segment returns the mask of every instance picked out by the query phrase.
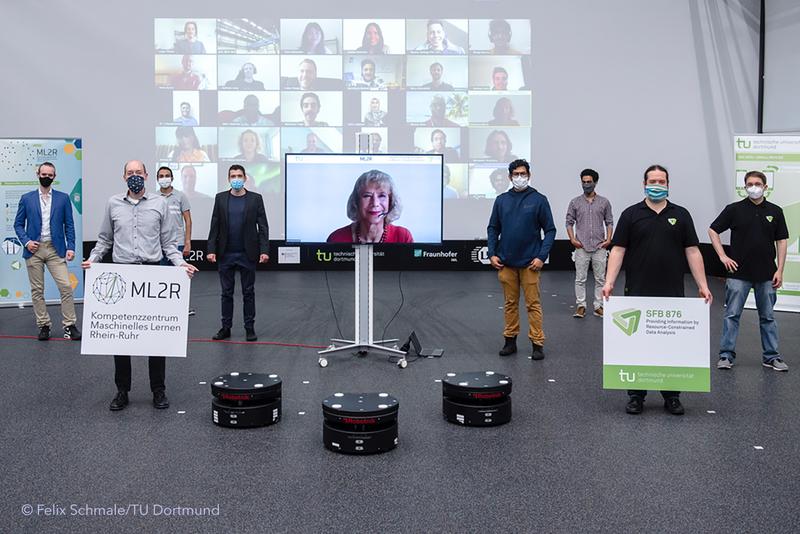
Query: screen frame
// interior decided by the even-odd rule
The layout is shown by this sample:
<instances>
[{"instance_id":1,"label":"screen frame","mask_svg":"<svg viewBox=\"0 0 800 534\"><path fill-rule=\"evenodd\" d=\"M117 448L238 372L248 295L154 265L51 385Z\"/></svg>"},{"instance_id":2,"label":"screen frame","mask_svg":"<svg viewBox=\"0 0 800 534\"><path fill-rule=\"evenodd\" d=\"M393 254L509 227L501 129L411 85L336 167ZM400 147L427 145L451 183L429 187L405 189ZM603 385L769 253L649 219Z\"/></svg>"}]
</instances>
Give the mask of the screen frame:
<instances>
[{"instance_id":1,"label":"screen frame","mask_svg":"<svg viewBox=\"0 0 800 534\"><path fill-rule=\"evenodd\" d=\"M351 152L343 153L308 153L288 152L283 155L284 174L284 232L286 245L313 245L333 247L371 245L378 247L408 247L432 245L441 245L445 242L443 238L444 230L444 154L438 154L396 153L376 154ZM289 194L289 161L291 156L301 156L305 158L315 158L320 157L329 158L333 156L356 156L360 157L367 156L392 157L400 156L421 157L439 156L439 191L441 196L439 214L439 241L416 241L409 243L329 243L325 241L305 241L288 238L289 210L288 198Z\"/></svg>"}]
</instances>

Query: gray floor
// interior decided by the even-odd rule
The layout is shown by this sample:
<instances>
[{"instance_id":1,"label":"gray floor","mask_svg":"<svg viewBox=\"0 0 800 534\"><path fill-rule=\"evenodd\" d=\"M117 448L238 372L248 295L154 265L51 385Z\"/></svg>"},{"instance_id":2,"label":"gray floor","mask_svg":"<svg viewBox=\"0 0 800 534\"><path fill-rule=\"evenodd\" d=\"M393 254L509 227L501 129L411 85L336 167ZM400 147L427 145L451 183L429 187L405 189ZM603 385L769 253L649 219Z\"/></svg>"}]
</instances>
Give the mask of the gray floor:
<instances>
[{"instance_id":1,"label":"gray floor","mask_svg":"<svg viewBox=\"0 0 800 534\"><path fill-rule=\"evenodd\" d=\"M418 360L402 371L383 356L332 355L329 368L320 369L314 349L288 346L190 342L188 359L167 361L167 388L172 408L158 412L151 407L145 360L135 359L131 406L116 414L106 408L114 393L112 363L108 357L80 356L77 342L1 338L4 387L0 396L4 411L0 452L3 462L1 532L467 532L490 531L531 532L788 532L800 524L798 508L800 369L793 357L800 342L796 315L779 314L781 341L791 372L782 374L761 367L756 313L745 311L736 366L731 372L712 370L712 393L683 395L687 415L678 418L663 411L660 396L650 394L641 417L624 414L625 393L601 390L601 320L590 316L581 321L572 318L572 274L546 271L542 278L547 358L541 362L529 361L527 341L517 356L501 359L502 299L494 274L404 272L401 279L406 303L386 335L403 338L414 328L425 346L445 348L444 358ZM256 329L262 341L323 346L337 333L322 272L258 274ZM335 391L387 391L400 398L400 446L390 453L368 457L352 457L328 452L321 444L321 400ZM200 382L233 370L278 373L283 378L283 420L275 426L250 430L220 429L210 421L210 388ZM496 428L463 428L444 422L441 415L441 384L434 382L449 370L488 370L505 372L514 378L512 423ZM218 283L215 273L200 273L193 286L191 338L207 339L218 329ZM376 273L376 337L401 301L396 271ZM334 302L346 337L352 333L352 273L329 273ZM31 309L0 308L0 335L35 334ZM158 507L218 507L218 517L167 517ZM720 334L723 285L713 280L712 347ZM129 516L74 516L85 507L125 507ZM59 504L67 516L45 516L38 504ZM244 340L241 325L234 330L234 340ZM22 514L27 503L35 508L32 516Z\"/></svg>"}]
</instances>

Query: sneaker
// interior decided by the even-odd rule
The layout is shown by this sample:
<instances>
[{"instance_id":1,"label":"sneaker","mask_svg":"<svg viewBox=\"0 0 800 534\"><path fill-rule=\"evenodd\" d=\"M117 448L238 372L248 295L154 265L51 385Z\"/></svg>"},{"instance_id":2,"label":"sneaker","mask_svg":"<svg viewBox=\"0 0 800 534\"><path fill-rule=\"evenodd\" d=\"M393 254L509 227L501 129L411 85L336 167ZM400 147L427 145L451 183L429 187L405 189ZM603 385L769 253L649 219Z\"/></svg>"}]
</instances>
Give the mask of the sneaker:
<instances>
[{"instance_id":1,"label":"sneaker","mask_svg":"<svg viewBox=\"0 0 800 534\"><path fill-rule=\"evenodd\" d=\"M74 341L81 340L81 333L75 325L70 325L64 328L64 338L69 339Z\"/></svg>"},{"instance_id":2,"label":"sneaker","mask_svg":"<svg viewBox=\"0 0 800 534\"><path fill-rule=\"evenodd\" d=\"M717 363L717 368L720 369L731 369L733 366L733 362L727 358L719 358L718 362Z\"/></svg>"},{"instance_id":3,"label":"sneaker","mask_svg":"<svg viewBox=\"0 0 800 534\"><path fill-rule=\"evenodd\" d=\"M165 409L169 407L169 402L166 396L164 391L157 391L153 393L153 404L154 408L159 409Z\"/></svg>"},{"instance_id":4,"label":"sneaker","mask_svg":"<svg viewBox=\"0 0 800 534\"><path fill-rule=\"evenodd\" d=\"M245 328L246 336L246 341L251 342L257 341L259 339L258 338L255 332L254 328Z\"/></svg>"},{"instance_id":5,"label":"sneaker","mask_svg":"<svg viewBox=\"0 0 800 534\"><path fill-rule=\"evenodd\" d=\"M499 356L508 356L517 352L516 340L516 336L512 337L505 337L505 344L499 352Z\"/></svg>"},{"instance_id":6,"label":"sneaker","mask_svg":"<svg viewBox=\"0 0 800 534\"><path fill-rule=\"evenodd\" d=\"M220 340L227 339L231 337L231 332L230 328L224 327L223 327L211 338L214 340Z\"/></svg>"},{"instance_id":7,"label":"sneaker","mask_svg":"<svg viewBox=\"0 0 800 534\"><path fill-rule=\"evenodd\" d=\"M188 312L188 316L194 316L196 312L194 308L189 308Z\"/></svg>"},{"instance_id":8,"label":"sneaker","mask_svg":"<svg viewBox=\"0 0 800 534\"><path fill-rule=\"evenodd\" d=\"M664 409L670 413L674 415L683 415L685 411L678 397L671 397L664 400Z\"/></svg>"},{"instance_id":9,"label":"sneaker","mask_svg":"<svg viewBox=\"0 0 800 534\"><path fill-rule=\"evenodd\" d=\"M127 392L119 391L109 405L109 409L112 411L119 411L123 409L127 406L129 401Z\"/></svg>"},{"instance_id":10,"label":"sneaker","mask_svg":"<svg viewBox=\"0 0 800 534\"><path fill-rule=\"evenodd\" d=\"M532 342L532 349L531 360L542 360L545 356L543 350L543 346Z\"/></svg>"},{"instance_id":11,"label":"sneaker","mask_svg":"<svg viewBox=\"0 0 800 534\"><path fill-rule=\"evenodd\" d=\"M788 365L783 362L780 358L775 358L769 362L764 362L761 364L765 367L771 368L776 371L788 371Z\"/></svg>"},{"instance_id":12,"label":"sneaker","mask_svg":"<svg viewBox=\"0 0 800 534\"><path fill-rule=\"evenodd\" d=\"M586 310L585 306L578 306L576 309L575 313L573 315L574 318L584 318Z\"/></svg>"},{"instance_id":13,"label":"sneaker","mask_svg":"<svg viewBox=\"0 0 800 534\"><path fill-rule=\"evenodd\" d=\"M625 409L627 414L641 414L643 410L643 399L640 397L631 396L627 404Z\"/></svg>"},{"instance_id":14,"label":"sneaker","mask_svg":"<svg viewBox=\"0 0 800 534\"><path fill-rule=\"evenodd\" d=\"M45 325L45 326L40 327L40 329L38 335L38 340L41 341L45 341L50 339L50 326Z\"/></svg>"},{"instance_id":15,"label":"sneaker","mask_svg":"<svg viewBox=\"0 0 800 534\"><path fill-rule=\"evenodd\" d=\"M603 317L604 312L603 311L603 307L601 306L594 310L593 315L599 317Z\"/></svg>"}]
</instances>

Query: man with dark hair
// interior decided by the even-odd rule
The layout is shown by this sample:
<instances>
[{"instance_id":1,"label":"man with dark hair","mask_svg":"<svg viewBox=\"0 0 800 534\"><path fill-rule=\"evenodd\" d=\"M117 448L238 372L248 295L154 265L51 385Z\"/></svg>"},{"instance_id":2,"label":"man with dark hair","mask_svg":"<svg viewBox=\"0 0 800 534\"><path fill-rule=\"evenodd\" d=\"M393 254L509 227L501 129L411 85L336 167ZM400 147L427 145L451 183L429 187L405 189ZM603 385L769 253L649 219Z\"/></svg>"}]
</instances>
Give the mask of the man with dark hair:
<instances>
[{"instance_id":1,"label":"man with dark hair","mask_svg":"<svg viewBox=\"0 0 800 534\"><path fill-rule=\"evenodd\" d=\"M488 253L491 264L498 272L498 277L504 292L504 345L499 353L503 357L517 352L516 339L520 329L519 318L519 305L520 285L524 293L529 325L528 335L532 343L532 360L540 360L544 358L543 348L545 337L543 329L542 310L539 289L540 272L550 252L556 233L551 210L547 198L529 185L531 176L529 162L519 159L508 164L508 177L513 188L496 197L487 229L488 239Z\"/></svg>"},{"instance_id":2,"label":"man with dark hair","mask_svg":"<svg viewBox=\"0 0 800 534\"><path fill-rule=\"evenodd\" d=\"M192 114L191 104L187 102L181 102L180 106L180 116L175 118L174 122L178 123L181 126L198 126L198 121Z\"/></svg>"},{"instance_id":3,"label":"man with dark hair","mask_svg":"<svg viewBox=\"0 0 800 534\"><path fill-rule=\"evenodd\" d=\"M436 128L431 133L431 144L432 148L427 153L444 155L444 161L448 163L456 162L460 159L457 151L453 148L447 146L447 135L443 130Z\"/></svg>"},{"instance_id":4,"label":"man with dark hair","mask_svg":"<svg viewBox=\"0 0 800 534\"><path fill-rule=\"evenodd\" d=\"M662 297L684 297L684 275L687 262L692 275L699 289L699 294L709 305L713 298L706 281L703 259L698 246L698 240L691 216L685 208L667 201L669 190L669 179L667 169L659 165L651 165L644 173L644 200L627 208L622 212L613 236L603 294L606 299L610 297L624 260L626 274L624 296ZM665 410L674 415L682 415L684 411L677 391L661 391ZM625 411L630 414L640 414L643 410L643 403L647 392L643 390L628 390L629 400Z\"/></svg>"},{"instance_id":5,"label":"man with dark hair","mask_svg":"<svg viewBox=\"0 0 800 534\"><path fill-rule=\"evenodd\" d=\"M237 116L233 119L232 123L252 126L273 126L274 122L267 116L261 113L260 106L260 101L256 95L250 94L243 99L243 108L237 112Z\"/></svg>"},{"instance_id":6,"label":"man with dark hair","mask_svg":"<svg viewBox=\"0 0 800 534\"><path fill-rule=\"evenodd\" d=\"M497 66L498 67L494 67L492 74L492 86L491 90L500 91L504 91L508 90L508 73L505 68Z\"/></svg>"},{"instance_id":7,"label":"man with dark hair","mask_svg":"<svg viewBox=\"0 0 800 534\"><path fill-rule=\"evenodd\" d=\"M455 87L443 81L443 74L444 68L442 64L438 62L436 62L430 65L429 70L431 77L431 82L422 85L423 88L434 90L447 91L453 91Z\"/></svg>"},{"instance_id":8,"label":"man with dark hair","mask_svg":"<svg viewBox=\"0 0 800 534\"><path fill-rule=\"evenodd\" d=\"M777 371L788 371L788 365L783 361L778 349L778 328L773 313L773 308L776 301L776 290L782 286L789 234L783 211L780 207L766 200L765 193L768 187L766 177L761 171L750 171L744 176L745 190L749 198L727 205L722 212L712 223L708 231L713 247L729 274L726 284L725 309L717 369L732 369L736 354L735 350L741 314L750 289L754 290L756 306L758 311L762 351L762 365ZM720 233L731 229L731 243L728 256L721 243ZM777 268L775 263L777 246Z\"/></svg>"},{"instance_id":9,"label":"man with dark hair","mask_svg":"<svg viewBox=\"0 0 800 534\"><path fill-rule=\"evenodd\" d=\"M570 242L575 247L574 258L576 269L575 287L576 305L575 318L584 318L586 310L586 283L589 265L591 263L595 281L593 308L595 316L603 317L602 289L605 282L605 273L608 252L607 248L610 243L613 232L613 216L610 201L594 192L599 178L598 173L592 169L584 169L580 175L583 194L572 199L568 206L566 216L566 227Z\"/></svg>"},{"instance_id":10,"label":"man with dark hair","mask_svg":"<svg viewBox=\"0 0 800 534\"><path fill-rule=\"evenodd\" d=\"M512 33L510 24L505 19L495 19L490 21L489 26L488 37L493 46L490 52L493 54L503 55L514 54L519 54L520 52L512 48L510 44Z\"/></svg>"},{"instance_id":11,"label":"man with dark hair","mask_svg":"<svg viewBox=\"0 0 800 534\"><path fill-rule=\"evenodd\" d=\"M366 58L361 61L361 80L353 80L350 84L351 87L369 89L385 89L384 81L376 76L376 64L371 58Z\"/></svg>"},{"instance_id":12,"label":"man with dark hair","mask_svg":"<svg viewBox=\"0 0 800 534\"><path fill-rule=\"evenodd\" d=\"M320 100L317 94L313 93L305 93L301 96L300 105L304 118L304 126L310 126L321 127L328 126L328 122L318 121L316 119L321 108Z\"/></svg>"},{"instance_id":13,"label":"man with dark hair","mask_svg":"<svg viewBox=\"0 0 800 534\"><path fill-rule=\"evenodd\" d=\"M206 258L212 263L218 263L221 288L221 316L222 328L213 336L213 340L222 340L231 337L233 309L233 295L235 287L235 273L239 270L242 287L244 324L247 341L254 341L258 339L254 328L255 310L255 277L257 263L266 263L269 259L269 242L267 217L262 196L244 188L246 172L243 166L236 164L230 167L228 173L229 190L216 195L210 226Z\"/></svg>"},{"instance_id":14,"label":"man with dark hair","mask_svg":"<svg viewBox=\"0 0 800 534\"><path fill-rule=\"evenodd\" d=\"M36 173L40 186L34 191L26 193L20 198L14 224L15 233L24 247L23 253L31 287L31 298L37 325L39 329L38 338L41 342L50 339L51 322L44 297L45 284L44 273L45 265L55 281L61 295L61 310L65 339L81 340L81 334L76 325L77 319L75 311L72 286L70 282L67 263L75 257L75 233L71 202L68 195L52 188L56 175L55 166L49 162L44 162L38 166Z\"/></svg>"},{"instance_id":15,"label":"man with dark hair","mask_svg":"<svg viewBox=\"0 0 800 534\"><path fill-rule=\"evenodd\" d=\"M128 185L125 195L114 195L108 201L98 235L97 243L81 266L85 269L91 268L92 264L99 261L111 248L113 264L159 265L163 255L167 256L172 263L185 269L190 278L198 269L185 261L175 245L173 221L169 214L167 203L161 195L148 193L144 187L148 176L144 162L133 160L125 163L122 180ZM124 409L128 403L128 393L131 387L131 358L127 355L115 355L114 359L115 367L115 381L118 391L109 408L112 412ZM150 384L155 409L165 409L170 406L165 393L165 358L150 356L148 360Z\"/></svg>"},{"instance_id":16,"label":"man with dark hair","mask_svg":"<svg viewBox=\"0 0 800 534\"><path fill-rule=\"evenodd\" d=\"M443 96L437 94L432 99L430 105L431 117L425 122L425 126L444 127L458 127L459 125L453 121L449 120L446 116L447 107L446 105L446 101Z\"/></svg>"}]
</instances>

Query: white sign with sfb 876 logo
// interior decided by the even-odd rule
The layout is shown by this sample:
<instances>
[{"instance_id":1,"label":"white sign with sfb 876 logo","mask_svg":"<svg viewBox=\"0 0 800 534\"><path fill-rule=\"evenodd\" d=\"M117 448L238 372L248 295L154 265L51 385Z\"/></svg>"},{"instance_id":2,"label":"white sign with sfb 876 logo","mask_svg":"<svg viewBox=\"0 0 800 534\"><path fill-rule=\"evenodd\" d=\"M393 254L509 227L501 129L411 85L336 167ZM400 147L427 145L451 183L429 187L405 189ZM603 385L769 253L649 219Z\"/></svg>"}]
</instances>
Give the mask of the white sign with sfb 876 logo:
<instances>
[{"instance_id":1,"label":"white sign with sfb 876 logo","mask_svg":"<svg viewBox=\"0 0 800 534\"><path fill-rule=\"evenodd\" d=\"M95 263L86 271L83 324L83 336L81 342L81 354L128 355L186 357L190 280L184 269L172 266L125 265Z\"/></svg>"}]
</instances>

